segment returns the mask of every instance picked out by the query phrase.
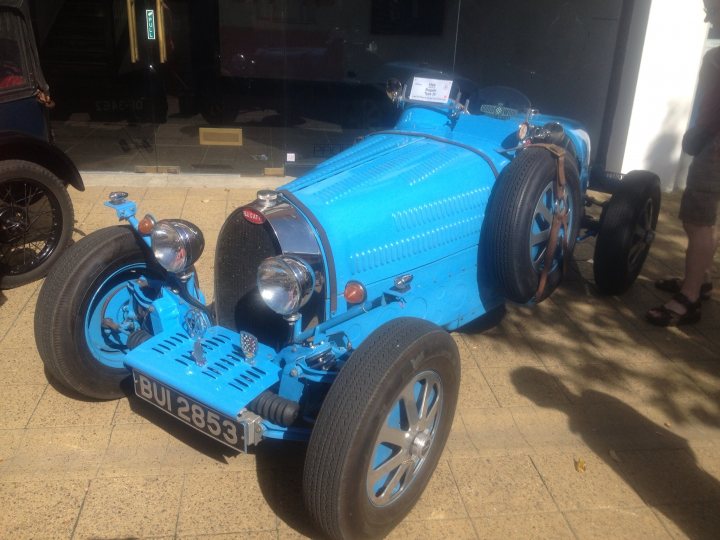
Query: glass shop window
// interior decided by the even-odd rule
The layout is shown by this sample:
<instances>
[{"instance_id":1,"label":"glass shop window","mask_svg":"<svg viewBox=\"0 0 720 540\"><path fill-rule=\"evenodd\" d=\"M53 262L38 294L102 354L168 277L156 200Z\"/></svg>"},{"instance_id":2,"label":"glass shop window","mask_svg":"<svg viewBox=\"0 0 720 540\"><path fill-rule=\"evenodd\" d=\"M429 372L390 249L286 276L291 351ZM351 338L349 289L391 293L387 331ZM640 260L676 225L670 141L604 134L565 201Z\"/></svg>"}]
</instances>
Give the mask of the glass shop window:
<instances>
[{"instance_id":1,"label":"glass shop window","mask_svg":"<svg viewBox=\"0 0 720 540\"><path fill-rule=\"evenodd\" d=\"M22 53L23 35L23 28L24 24L20 16L9 10L0 10L0 92L4 93L9 90L15 90L29 85L27 74L27 64Z\"/></svg>"}]
</instances>

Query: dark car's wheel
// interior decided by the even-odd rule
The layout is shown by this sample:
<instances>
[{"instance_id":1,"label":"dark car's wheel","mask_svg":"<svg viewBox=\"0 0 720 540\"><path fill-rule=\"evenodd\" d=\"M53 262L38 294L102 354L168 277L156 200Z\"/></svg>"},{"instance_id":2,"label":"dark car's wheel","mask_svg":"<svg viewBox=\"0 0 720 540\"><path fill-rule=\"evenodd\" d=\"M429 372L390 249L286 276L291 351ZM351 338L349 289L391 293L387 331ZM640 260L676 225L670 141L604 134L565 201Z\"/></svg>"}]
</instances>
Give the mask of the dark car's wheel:
<instances>
[{"instance_id":1,"label":"dark car's wheel","mask_svg":"<svg viewBox=\"0 0 720 540\"><path fill-rule=\"evenodd\" d=\"M376 538L385 534L404 518L419 498L436 466L450 431L458 396L460 377L460 361L456 345L448 333L437 326L419 319L403 318L388 322L370 335L352 355L331 387L318 417L310 439L304 471L303 488L307 509L326 534L333 538Z\"/></svg>"},{"instance_id":2,"label":"dark car's wheel","mask_svg":"<svg viewBox=\"0 0 720 540\"><path fill-rule=\"evenodd\" d=\"M528 148L520 153L503 171L497 181L486 218L487 228L484 239L486 260L480 263L492 265L497 282L508 299L523 304L534 300L539 301L548 296L560 282L563 271L563 259L571 257L583 211L577 162L569 153L565 160L566 190L564 200L557 200L554 189L557 173L557 162L550 152L541 148ZM558 231L558 245L549 270L547 284L541 298L535 298L541 274L545 266L546 251L549 243L554 212L564 209L568 210L568 229ZM567 236L567 253L563 248L562 238Z\"/></svg>"},{"instance_id":3,"label":"dark car's wheel","mask_svg":"<svg viewBox=\"0 0 720 540\"><path fill-rule=\"evenodd\" d=\"M44 276L62 253L72 237L73 221L73 209L71 200L62 182L48 170L34 163L21 160L0 161L0 288L7 289L24 285Z\"/></svg>"},{"instance_id":4,"label":"dark car's wheel","mask_svg":"<svg viewBox=\"0 0 720 540\"><path fill-rule=\"evenodd\" d=\"M229 88L219 82L213 82L207 84L203 89L200 96L200 112L202 116L209 125L231 125L235 120L240 111L241 100L237 97L241 91L239 88Z\"/></svg>"},{"instance_id":5,"label":"dark car's wheel","mask_svg":"<svg viewBox=\"0 0 720 540\"><path fill-rule=\"evenodd\" d=\"M145 312L134 301L129 286L132 282L151 301L159 294L165 271L157 265L147 247L129 227L111 227L92 233L71 247L58 262L43 284L38 299L35 317L35 337L39 353L47 369L60 383L86 396L101 399L111 399L123 396L120 384L129 374L123 362L132 333L147 331L143 323Z\"/></svg>"},{"instance_id":6,"label":"dark car's wheel","mask_svg":"<svg viewBox=\"0 0 720 540\"><path fill-rule=\"evenodd\" d=\"M625 292L635 281L641 270L655 235L661 199L660 180L657 175L646 171L634 171L627 174L617 190L602 210L600 225L595 247L593 268L596 285L603 294L613 295Z\"/></svg>"}]
</instances>

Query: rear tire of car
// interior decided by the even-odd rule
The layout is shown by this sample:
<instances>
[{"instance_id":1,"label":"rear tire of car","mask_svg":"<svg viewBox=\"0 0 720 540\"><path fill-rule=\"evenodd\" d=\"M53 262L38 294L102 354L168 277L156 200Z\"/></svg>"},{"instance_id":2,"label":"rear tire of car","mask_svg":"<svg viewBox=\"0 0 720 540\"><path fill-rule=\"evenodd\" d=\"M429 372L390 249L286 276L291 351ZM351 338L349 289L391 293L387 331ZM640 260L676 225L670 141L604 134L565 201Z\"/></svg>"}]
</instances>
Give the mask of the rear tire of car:
<instances>
[{"instance_id":1,"label":"rear tire of car","mask_svg":"<svg viewBox=\"0 0 720 540\"><path fill-rule=\"evenodd\" d=\"M328 392L310 438L304 470L303 489L306 508L327 537L338 539L383 537L407 515L423 492L437 464L448 437L457 403L460 380L460 358L455 342L445 330L424 320L409 318L391 320L371 334L350 357Z\"/></svg>"},{"instance_id":2,"label":"rear tire of car","mask_svg":"<svg viewBox=\"0 0 720 540\"><path fill-rule=\"evenodd\" d=\"M9 289L21 286L43 277L55 263L71 241L74 221L74 213L71 199L62 181L53 173L38 164L22 160L7 160L0 163L0 289ZM10 226L22 227L24 235L40 234L47 237L37 253L30 249L38 261L31 263L13 263L19 254L11 249L15 239ZM37 227L42 227L42 215L49 216L52 221L47 231L39 231ZM40 206L45 200L48 205L48 210L43 210L46 206ZM35 195L28 196L35 189Z\"/></svg>"},{"instance_id":3,"label":"rear tire of car","mask_svg":"<svg viewBox=\"0 0 720 540\"><path fill-rule=\"evenodd\" d=\"M599 230L595 246L593 270L596 284L600 292L607 295L615 295L623 293L634 283L642 268L653 241L658 220L661 199L660 180L658 176L648 171L632 171L626 175L613 195L604 207L601 215Z\"/></svg>"},{"instance_id":4,"label":"rear tire of car","mask_svg":"<svg viewBox=\"0 0 720 540\"><path fill-rule=\"evenodd\" d=\"M90 234L67 250L47 277L39 293L34 323L36 344L40 355L48 371L62 385L85 396L98 399L115 399L125 395L120 385L130 374L123 363L126 346L116 344L124 338L116 337L108 327L105 316L111 319L111 311L122 311L123 302L131 300L125 284L142 276L162 280L165 272L155 261L149 249L130 228L125 226L101 229ZM110 334L112 339L103 341Z\"/></svg>"},{"instance_id":5,"label":"rear tire of car","mask_svg":"<svg viewBox=\"0 0 720 540\"><path fill-rule=\"evenodd\" d=\"M555 199L553 189L557 175L557 160L547 149L530 147L524 150L504 169L498 179L489 203L483 240L485 260L478 263L492 265L495 280L507 299L522 304L540 301L550 295L560 282L563 274L563 259L571 258L582 215L581 191L577 163L572 154L565 154L566 199L563 203L569 206L569 230L564 232L568 238L567 252L563 253L562 241L559 241L543 294L540 298L536 298L541 272L545 264L544 255L550 230Z\"/></svg>"}]
</instances>

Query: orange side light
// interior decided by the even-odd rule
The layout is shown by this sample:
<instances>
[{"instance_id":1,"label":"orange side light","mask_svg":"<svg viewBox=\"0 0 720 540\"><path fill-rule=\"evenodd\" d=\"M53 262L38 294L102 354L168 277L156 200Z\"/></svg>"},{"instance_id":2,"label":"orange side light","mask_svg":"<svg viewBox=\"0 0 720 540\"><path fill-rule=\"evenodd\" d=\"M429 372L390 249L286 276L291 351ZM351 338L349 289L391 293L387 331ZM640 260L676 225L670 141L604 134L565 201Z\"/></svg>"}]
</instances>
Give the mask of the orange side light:
<instances>
[{"instance_id":1,"label":"orange side light","mask_svg":"<svg viewBox=\"0 0 720 540\"><path fill-rule=\"evenodd\" d=\"M151 234L154 227L156 223L154 219L151 215L147 214L138 223L138 230L142 235L146 236Z\"/></svg>"},{"instance_id":2,"label":"orange side light","mask_svg":"<svg viewBox=\"0 0 720 540\"><path fill-rule=\"evenodd\" d=\"M364 302L366 299L366 291L364 286L360 283L356 281L351 281L346 284L344 292L344 297L348 303L353 304L358 304Z\"/></svg>"}]
</instances>

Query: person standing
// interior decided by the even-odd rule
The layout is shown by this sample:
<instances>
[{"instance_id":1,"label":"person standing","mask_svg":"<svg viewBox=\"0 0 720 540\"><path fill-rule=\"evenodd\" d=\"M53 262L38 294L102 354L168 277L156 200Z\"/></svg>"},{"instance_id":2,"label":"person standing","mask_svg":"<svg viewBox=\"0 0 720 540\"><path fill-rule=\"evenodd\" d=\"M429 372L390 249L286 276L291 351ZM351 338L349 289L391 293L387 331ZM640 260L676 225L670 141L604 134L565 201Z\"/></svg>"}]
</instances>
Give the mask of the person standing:
<instances>
[{"instance_id":1,"label":"person standing","mask_svg":"<svg viewBox=\"0 0 720 540\"><path fill-rule=\"evenodd\" d=\"M693 157L688 174L686 188L681 201L679 215L688 239L688 244L685 257L685 274L683 279L675 278L659 280L654 284L658 289L675 294L670 301L647 312L646 318L650 323L660 326L673 326L696 323L701 319L701 301L709 298L712 288L710 271L717 245L716 230L717 215L720 204L720 47L709 50L705 55L699 76L698 89L699 105L696 124L685 133L682 143L683 150ZM705 0L705 21L720 29L720 0Z\"/></svg>"}]
</instances>

